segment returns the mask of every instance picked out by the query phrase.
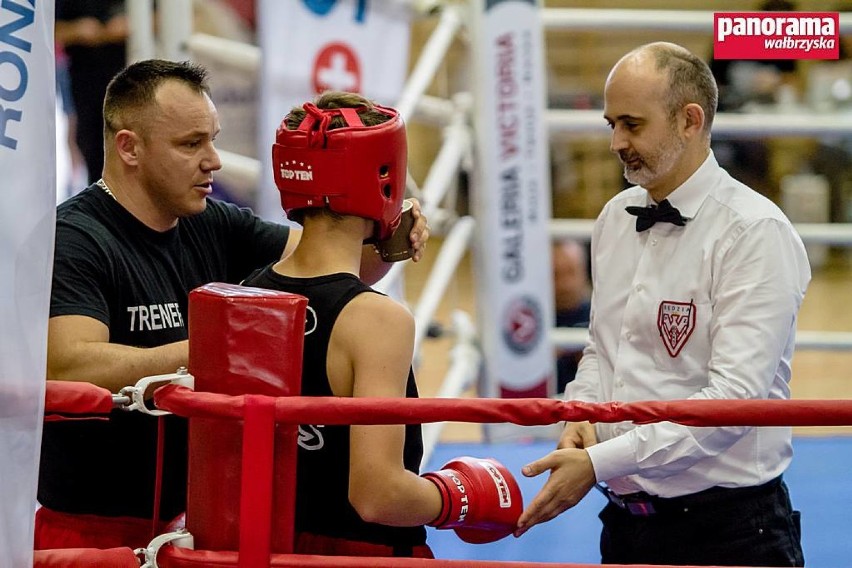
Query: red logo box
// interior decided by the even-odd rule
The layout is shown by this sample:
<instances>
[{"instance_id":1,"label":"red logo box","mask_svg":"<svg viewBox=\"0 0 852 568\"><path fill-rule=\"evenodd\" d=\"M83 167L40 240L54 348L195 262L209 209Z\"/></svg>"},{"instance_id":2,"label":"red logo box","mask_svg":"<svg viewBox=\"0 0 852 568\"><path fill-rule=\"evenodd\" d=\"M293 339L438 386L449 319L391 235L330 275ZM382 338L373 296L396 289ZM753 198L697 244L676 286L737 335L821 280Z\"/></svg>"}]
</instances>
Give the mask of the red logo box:
<instances>
[{"instance_id":1,"label":"red logo box","mask_svg":"<svg viewBox=\"0 0 852 568\"><path fill-rule=\"evenodd\" d=\"M716 12L714 16L714 59L748 59L757 60L780 59L839 59L839 14L835 12Z\"/></svg>"}]
</instances>

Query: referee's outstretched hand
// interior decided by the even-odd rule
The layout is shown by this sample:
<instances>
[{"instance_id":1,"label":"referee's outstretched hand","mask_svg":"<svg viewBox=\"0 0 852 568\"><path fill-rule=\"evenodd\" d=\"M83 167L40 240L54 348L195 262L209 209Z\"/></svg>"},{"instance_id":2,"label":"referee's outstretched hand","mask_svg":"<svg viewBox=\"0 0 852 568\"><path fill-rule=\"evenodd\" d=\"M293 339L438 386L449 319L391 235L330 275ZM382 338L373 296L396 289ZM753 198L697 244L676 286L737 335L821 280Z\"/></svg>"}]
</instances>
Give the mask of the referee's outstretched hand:
<instances>
[{"instance_id":1,"label":"referee's outstretched hand","mask_svg":"<svg viewBox=\"0 0 852 568\"><path fill-rule=\"evenodd\" d=\"M524 466L521 471L525 477L534 477L549 470L550 474L543 487L520 516L514 535L519 537L536 524L549 521L568 509L574 506L589 492L596 482L593 466L590 457L584 448L594 444L596 440L593 426L587 422L568 424L560 440L558 448L544 457Z\"/></svg>"}]
</instances>

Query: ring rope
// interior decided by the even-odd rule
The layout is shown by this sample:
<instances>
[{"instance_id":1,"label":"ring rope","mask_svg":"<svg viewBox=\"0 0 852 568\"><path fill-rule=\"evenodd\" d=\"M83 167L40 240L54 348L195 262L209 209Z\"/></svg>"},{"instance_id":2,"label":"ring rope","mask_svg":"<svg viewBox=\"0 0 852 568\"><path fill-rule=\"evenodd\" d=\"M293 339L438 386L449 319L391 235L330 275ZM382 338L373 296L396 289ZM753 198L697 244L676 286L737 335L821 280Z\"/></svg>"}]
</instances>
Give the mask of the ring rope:
<instances>
[{"instance_id":1,"label":"ring rope","mask_svg":"<svg viewBox=\"0 0 852 568\"><path fill-rule=\"evenodd\" d=\"M852 425L852 400L689 400L592 403L535 398L517 399L408 399L316 397L268 397L261 395L232 396L206 392L196 392L184 386L173 384L162 387L155 392L155 402L159 408L187 417L244 418L244 406L257 402L274 405L274 419L279 423L368 424L411 424L444 421L471 422L510 422L521 425L545 425L564 420L574 421L611 422L631 421L640 424L668 421L690 426L725 426ZM567 563L352 557L329 557L310 555L272 554L269 558L269 568L292 567L379 567L386 566L444 568L463 566L478 568L512 567L517 568L584 568L598 565ZM105 414L114 409L113 396L108 390L85 383L48 381L44 414L60 417L81 413L90 415ZM165 568L199 568L203 566L238 566L237 552L193 550L174 546L161 548L154 564ZM66 558L50 556L64 551L40 551L35 558L35 566L46 568L61 566ZM129 554L126 563L116 567L138 565ZM92 550L92 562L102 551ZM651 567L631 565L635 568Z\"/></svg>"},{"instance_id":2,"label":"ring rope","mask_svg":"<svg viewBox=\"0 0 852 568\"><path fill-rule=\"evenodd\" d=\"M545 425L563 421L619 422L630 421L640 424L668 421L689 426L842 426L852 424L852 400L718 400L690 399L686 400L590 403L539 398L504 399L473 399L439 398L403 399L320 397L280 397L275 399L276 421L280 423L369 424L410 424L449 421L475 423L509 422L526 426ZM114 407L112 394L106 389L82 382L48 381L45 403L45 419L50 420L108 414ZM196 416L241 418L246 397L194 391L182 386L168 385L155 391L155 402L159 408L184 416Z\"/></svg>"},{"instance_id":3,"label":"ring rope","mask_svg":"<svg viewBox=\"0 0 852 568\"><path fill-rule=\"evenodd\" d=\"M70 381L49 380L46 387L44 413L46 421L50 421L71 418L82 418L88 415L108 414L114 408L113 395L109 390L91 383Z\"/></svg>"},{"instance_id":4,"label":"ring rope","mask_svg":"<svg viewBox=\"0 0 852 568\"><path fill-rule=\"evenodd\" d=\"M610 423L626 421L643 424L667 421L689 426L839 426L852 424L852 400L718 400L692 399L684 400L593 403L536 398L502 399L467 399L451 398L429 399L318 397L295 397L274 397L276 422L289 424L318 423L329 425L360 424L412 424L447 421L477 423L508 422L525 426L547 425L562 421L585 421ZM181 416L242 419L246 396L264 395L243 395L237 396L195 391L176 385L168 385L156 390L154 398L157 407Z\"/></svg>"},{"instance_id":5,"label":"ring rope","mask_svg":"<svg viewBox=\"0 0 852 568\"><path fill-rule=\"evenodd\" d=\"M471 568L599 568L597 564L555 563L512 561L492 561L370 557L323 556L316 555L272 554L269 559L268 568L456 568L460 567ZM139 560L130 548L105 549L63 549L34 551L34 568L66 568L73 565L78 568L106 566L113 568L140 568ZM162 568L187 568L236 567L239 561L239 553L227 551L202 551L170 546L162 549L156 564ZM608 565L608 568L657 568L649 565L619 565ZM678 568L698 568L693 566L681 566Z\"/></svg>"},{"instance_id":6,"label":"ring rope","mask_svg":"<svg viewBox=\"0 0 852 568\"><path fill-rule=\"evenodd\" d=\"M268 566L272 568L391 568L556 568L600 568L600 565L592 564L504 561L425 559L393 557L354 557L287 554L272 554ZM215 566L236 566L239 558L238 553L229 551L197 551L176 547L167 547L162 550L158 563L163 568L197 568ZM649 565L607 565L607 568L656 568ZM682 566L678 568L698 568L693 566ZM183 562L173 563L175 559Z\"/></svg>"}]
</instances>

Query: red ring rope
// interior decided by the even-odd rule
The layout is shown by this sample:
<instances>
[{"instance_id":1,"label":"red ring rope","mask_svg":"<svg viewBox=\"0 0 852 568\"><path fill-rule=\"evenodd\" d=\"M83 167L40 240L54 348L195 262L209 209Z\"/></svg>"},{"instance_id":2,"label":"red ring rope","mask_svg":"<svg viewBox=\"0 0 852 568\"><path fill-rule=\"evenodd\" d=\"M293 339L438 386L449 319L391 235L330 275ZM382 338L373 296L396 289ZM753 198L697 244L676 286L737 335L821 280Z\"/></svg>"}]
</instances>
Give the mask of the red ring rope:
<instances>
[{"instance_id":1,"label":"red ring rope","mask_svg":"<svg viewBox=\"0 0 852 568\"><path fill-rule=\"evenodd\" d=\"M318 397L267 397L252 395L273 404L276 423L364 424L408 424L447 421L478 423L508 422L529 426L550 424L565 420L574 421L611 422L632 421L639 424L668 421L690 426L787 426L852 425L852 400L689 400L591 403L534 398L520 399L456 399L446 398L404 399ZM329 557L306 555L272 554L269 567L380 567L384 566L446 568L461 566L480 568L514 567L519 568L581 568L595 566L591 564L388 558ZM156 390L155 401L159 408L187 417L243 418L246 396L232 396L195 391L176 385L169 385ZM112 408L112 394L87 383L67 383L48 381L45 412L58 415L108 413ZM166 545L156 560L161 568L237 567L237 552L198 551ZM97 555L105 552L93 550L90 557L83 561L81 551L39 551L35 557L35 567L54 568L72 566L98 565ZM138 565L131 550L119 551L125 564L115 563L116 567ZM630 565L634 568L651 568L647 566Z\"/></svg>"},{"instance_id":2,"label":"red ring rope","mask_svg":"<svg viewBox=\"0 0 852 568\"><path fill-rule=\"evenodd\" d=\"M407 558L326 556L285 554L272 554L268 566L272 568L407 568L583 568L600 567L600 565L588 564L505 561L453 560ZM225 552L197 551L174 547L167 547L162 549L157 561L160 568L189 568L232 567L237 566L238 556L237 552ZM607 568L656 568L649 565L607 565ZM691 566L682 566L679 568L698 568Z\"/></svg>"},{"instance_id":3,"label":"red ring rope","mask_svg":"<svg viewBox=\"0 0 852 568\"><path fill-rule=\"evenodd\" d=\"M47 421L69 418L83 418L87 415L109 414L114 407L113 403L112 394L108 389L86 382L62 381L47 381L44 412Z\"/></svg>"},{"instance_id":4,"label":"red ring rope","mask_svg":"<svg viewBox=\"0 0 852 568\"><path fill-rule=\"evenodd\" d=\"M691 399L687 400L591 403L538 398L492 399L424 398L420 399L320 397L280 397L274 399L276 423L319 423L329 425L352 424L411 424L447 421L477 423L507 422L527 426L552 424L561 421L588 421L610 423L628 421L643 424L665 421L691 426L835 426L852 424L852 400L717 400ZM199 417L242 418L245 397L195 391L176 385L168 385L155 391L155 403L160 408L181 416Z\"/></svg>"}]
</instances>

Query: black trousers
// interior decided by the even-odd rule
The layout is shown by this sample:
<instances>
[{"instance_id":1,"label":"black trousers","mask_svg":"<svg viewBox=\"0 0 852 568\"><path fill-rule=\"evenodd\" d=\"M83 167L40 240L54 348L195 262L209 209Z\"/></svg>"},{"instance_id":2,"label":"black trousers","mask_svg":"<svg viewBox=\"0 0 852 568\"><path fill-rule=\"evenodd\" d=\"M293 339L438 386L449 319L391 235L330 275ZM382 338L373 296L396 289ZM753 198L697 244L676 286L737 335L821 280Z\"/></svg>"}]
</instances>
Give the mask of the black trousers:
<instances>
[{"instance_id":1,"label":"black trousers","mask_svg":"<svg viewBox=\"0 0 852 568\"><path fill-rule=\"evenodd\" d=\"M668 499L646 496L656 513L648 515L637 515L611 502L598 515L603 524L600 545L603 564L634 564L742 566L803 567L804 561L801 545L800 513L793 510L786 484L779 477L762 486L738 489L715 488L692 495Z\"/></svg>"}]
</instances>

